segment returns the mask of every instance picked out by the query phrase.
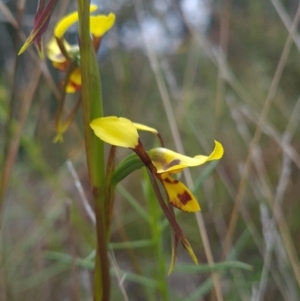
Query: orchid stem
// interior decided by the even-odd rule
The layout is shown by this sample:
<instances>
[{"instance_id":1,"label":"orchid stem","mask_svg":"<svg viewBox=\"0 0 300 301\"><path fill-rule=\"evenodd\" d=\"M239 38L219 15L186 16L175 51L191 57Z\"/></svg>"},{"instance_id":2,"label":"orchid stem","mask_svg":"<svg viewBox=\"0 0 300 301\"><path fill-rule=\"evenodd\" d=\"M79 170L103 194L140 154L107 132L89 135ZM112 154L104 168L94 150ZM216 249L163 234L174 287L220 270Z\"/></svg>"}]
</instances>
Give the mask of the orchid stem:
<instances>
[{"instance_id":1,"label":"orchid stem","mask_svg":"<svg viewBox=\"0 0 300 301\"><path fill-rule=\"evenodd\" d=\"M85 143L88 169L93 193L96 222L97 244L97 251L94 275L94 301L108 301L110 297L110 286L109 263L107 254L108 244L108 236L107 221L108 217L105 209L109 207L108 201L105 194L106 183L105 176L104 149L103 142L94 135L89 125L92 120L103 116L102 99L102 91L101 87L100 74L95 52L93 48L90 33L89 23L90 5L90 1L81 0L77 0L79 21L80 61L81 74L82 78L82 105Z\"/></svg>"}]
</instances>

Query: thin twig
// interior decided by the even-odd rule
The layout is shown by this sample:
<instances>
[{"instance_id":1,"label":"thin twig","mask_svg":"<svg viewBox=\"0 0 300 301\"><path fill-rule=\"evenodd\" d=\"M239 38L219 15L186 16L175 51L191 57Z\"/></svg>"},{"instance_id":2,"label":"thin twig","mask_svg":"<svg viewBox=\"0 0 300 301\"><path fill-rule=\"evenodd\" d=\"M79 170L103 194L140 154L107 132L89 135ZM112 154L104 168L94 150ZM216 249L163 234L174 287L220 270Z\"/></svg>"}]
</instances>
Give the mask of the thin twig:
<instances>
[{"instance_id":1,"label":"thin twig","mask_svg":"<svg viewBox=\"0 0 300 301\"><path fill-rule=\"evenodd\" d=\"M271 0L272 3L278 14L285 26L288 32L292 25L292 21L290 18L288 14L285 10L283 6L279 0ZM293 39L295 44L299 51L300 51L300 38L299 34L295 31L292 36Z\"/></svg>"},{"instance_id":2,"label":"thin twig","mask_svg":"<svg viewBox=\"0 0 300 301\"><path fill-rule=\"evenodd\" d=\"M262 227L264 238L266 248L265 249L264 261L260 280L258 287L258 288L252 296L251 300L254 301L258 301L263 300L267 285L268 277L269 272L271 263L272 255L272 251L274 247L274 242L275 242L273 233L274 223L270 218L268 214L268 210L266 205L262 203L260 205L260 211Z\"/></svg>"},{"instance_id":3,"label":"thin twig","mask_svg":"<svg viewBox=\"0 0 300 301\"><path fill-rule=\"evenodd\" d=\"M73 178L75 186L78 192L85 210L87 214L93 223L94 225L96 221L95 217L95 214L93 210L88 201L81 183L77 173L74 167L72 162L69 160L67 160L66 163L67 166L69 171Z\"/></svg>"},{"instance_id":4,"label":"thin twig","mask_svg":"<svg viewBox=\"0 0 300 301\"><path fill-rule=\"evenodd\" d=\"M108 255L110 263L114 270L115 274L118 284L119 287L122 295L125 301L129 301L129 300L128 296L124 287L124 282L126 275L121 276L120 274L120 270L114 257L114 256L111 255L114 254L109 252Z\"/></svg>"}]
</instances>

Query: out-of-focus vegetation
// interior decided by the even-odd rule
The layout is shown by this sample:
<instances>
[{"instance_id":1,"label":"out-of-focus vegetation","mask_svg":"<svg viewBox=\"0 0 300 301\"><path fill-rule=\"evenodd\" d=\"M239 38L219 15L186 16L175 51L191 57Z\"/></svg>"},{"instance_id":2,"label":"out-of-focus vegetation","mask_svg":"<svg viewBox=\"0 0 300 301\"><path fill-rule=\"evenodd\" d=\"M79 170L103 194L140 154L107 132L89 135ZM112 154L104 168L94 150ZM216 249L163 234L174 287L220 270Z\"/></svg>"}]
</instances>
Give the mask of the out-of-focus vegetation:
<instances>
[{"instance_id":1,"label":"out-of-focus vegetation","mask_svg":"<svg viewBox=\"0 0 300 301\"><path fill-rule=\"evenodd\" d=\"M117 189L112 226L110 256L112 268L112 300L300 300L299 230L300 162L299 149L300 83L300 38L297 32L300 14L297 0L207 1L207 23L197 23L183 8L199 1L129 1L107 1L99 7L105 12L114 11L117 17L115 28L104 38L99 57L105 114L121 116L155 127L162 135L167 147L193 155L210 153L215 138L224 145L225 154L220 163L194 169L181 176L190 186L194 184L195 192L202 209L201 216L178 212L178 220L191 243L200 262L198 267L194 266L184 250L179 247L177 269L167 277L171 254L170 232L143 171L137 171L121 183ZM1 201L0 260L0 300L91 300L92 276L95 241L94 225L86 209L91 197L85 159L81 112L65 135L63 144L52 144L55 133L55 116L58 104L60 74L46 61L41 63L33 46L19 58L16 54L31 28L36 2L0 1L0 136L2 181L7 178L6 189ZM59 1L45 38L49 39L55 21L76 5L71 1ZM215 265L207 269L208 257L204 246L210 245ZM149 149L155 142L150 135L143 134L142 138ZM124 158L125 150L118 150L118 159ZM76 99L69 95L70 110ZM221 291L221 296L214 292L217 285ZM202 240L207 231L208 243ZM77 39L71 31L69 39Z\"/></svg>"}]
</instances>

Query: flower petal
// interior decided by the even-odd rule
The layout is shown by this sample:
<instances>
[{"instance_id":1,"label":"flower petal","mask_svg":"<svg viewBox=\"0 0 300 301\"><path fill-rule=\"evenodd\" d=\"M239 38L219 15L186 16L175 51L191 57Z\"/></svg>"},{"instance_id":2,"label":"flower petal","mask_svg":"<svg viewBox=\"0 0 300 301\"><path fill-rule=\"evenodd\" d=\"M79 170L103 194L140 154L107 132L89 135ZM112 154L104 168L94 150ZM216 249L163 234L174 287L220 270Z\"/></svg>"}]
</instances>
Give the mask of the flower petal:
<instances>
[{"instance_id":1,"label":"flower petal","mask_svg":"<svg viewBox=\"0 0 300 301\"><path fill-rule=\"evenodd\" d=\"M90 18L90 30L91 34L97 37L101 37L102 36L114 25L115 21L115 15L112 13L111 12L108 16L104 15L100 15L92 16Z\"/></svg>"},{"instance_id":2,"label":"flower petal","mask_svg":"<svg viewBox=\"0 0 300 301\"><path fill-rule=\"evenodd\" d=\"M64 61L66 62L57 63L59 62L52 62L53 67L60 71L61 71L65 72L68 68L70 63L69 61Z\"/></svg>"},{"instance_id":3,"label":"flower petal","mask_svg":"<svg viewBox=\"0 0 300 301\"><path fill-rule=\"evenodd\" d=\"M147 126L143 124L138 123L134 123L134 124L137 129L137 130L142 131L147 131L152 133L157 136L158 139L162 148L164 145L162 138L158 131L154 128Z\"/></svg>"},{"instance_id":4,"label":"flower petal","mask_svg":"<svg viewBox=\"0 0 300 301\"><path fill-rule=\"evenodd\" d=\"M194 157L195 159L200 160L204 160L204 157L206 161L202 163L202 164L206 162L207 161L216 160L221 159L224 153L224 151L223 146L219 142L215 140L215 147L213 151L209 156L207 159L206 156L199 155Z\"/></svg>"},{"instance_id":5,"label":"flower petal","mask_svg":"<svg viewBox=\"0 0 300 301\"><path fill-rule=\"evenodd\" d=\"M199 155L193 158L175 152L164 148L154 148L148 152L151 159L157 170L157 173L172 172L178 172L187 167L192 167L204 164L208 161L213 160L219 160L222 156L224 151L222 146L219 142L215 141L215 147L212 153L208 156Z\"/></svg>"},{"instance_id":6,"label":"flower petal","mask_svg":"<svg viewBox=\"0 0 300 301\"><path fill-rule=\"evenodd\" d=\"M52 37L50 41L47 45L47 56L52 62L61 63L66 61L66 59L64 55L62 54L60 49L54 37ZM63 43L66 50L68 52L70 51L72 46L66 41L64 39Z\"/></svg>"},{"instance_id":7,"label":"flower petal","mask_svg":"<svg viewBox=\"0 0 300 301\"><path fill-rule=\"evenodd\" d=\"M133 123L128 119L120 117L112 116L107 117L99 118L93 120L90 124L91 127L94 131L96 136L105 142L112 145L129 148L133 148L133 149L137 146L139 142L139 138L137 130Z\"/></svg>"},{"instance_id":8,"label":"flower petal","mask_svg":"<svg viewBox=\"0 0 300 301\"><path fill-rule=\"evenodd\" d=\"M190 212L195 212L200 210L200 206L191 192L183 183L177 180L170 177L166 177L162 182L165 188L169 198L170 203L175 207L183 211Z\"/></svg>"},{"instance_id":9,"label":"flower petal","mask_svg":"<svg viewBox=\"0 0 300 301\"><path fill-rule=\"evenodd\" d=\"M137 130L146 131L150 132L154 134L158 134L158 131L155 129L151 127L147 126L143 124L137 123L133 123Z\"/></svg>"},{"instance_id":10,"label":"flower petal","mask_svg":"<svg viewBox=\"0 0 300 301\"><path fill-rule=\"evenodd\" d=\"M78 12L76 11L69 14L60 20L55 27L54 32L54 36L57 38L61 39L65 33L68 29L70 27L75 23L78 21ZM98 9L97 5L90 5L90 13Z\"/></svg>"},{"instance_id":11,"label":"flower petal","mask_svg":"<svg viewBox=\"0 0 300 301\"><path fill-rule=\"evenodd\" d=\"M66 92L69 93L74 93L80 89L81 87L81 73L79 68L75 68L71 74L66 87Z\"/></svg>"}]
</instances>

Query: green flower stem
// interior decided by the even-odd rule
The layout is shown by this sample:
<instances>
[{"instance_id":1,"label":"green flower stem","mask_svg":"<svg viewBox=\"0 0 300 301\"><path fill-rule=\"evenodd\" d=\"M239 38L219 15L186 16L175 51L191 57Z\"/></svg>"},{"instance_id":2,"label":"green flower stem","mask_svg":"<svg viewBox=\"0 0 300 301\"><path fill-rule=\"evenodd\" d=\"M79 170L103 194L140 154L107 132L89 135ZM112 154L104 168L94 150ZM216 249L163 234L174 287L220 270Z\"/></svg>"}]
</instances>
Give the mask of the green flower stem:
<instances>
[{"instance_id":1,"label":"green flower stem","mask_svg":"<svg viewBox=\"0 0 300 301\"><path fill-rule=\"evenodd\" d=\"M112 185L112 180L111 182L112 177L115 167L115 162L116 146L111 146L107 162L106 171L106 190L105 188L106 194L106 198L108 202L108 206L106 209L107 222L106 227L108 235L109 237L110 233L110 226L113 213L114 195L115 190L115 186Z\"/></svg>"},{"instance_id":2,"label":"green flower stem","mask_svg":"<svg viewBox=\"0 0 300 301\"><path fill-rule=\"evenodd\" d=\"M56 38L56 41L59 48L64 57L69 61L73 60L71 59L69 54L65 47L64 40L61 38Z\"/></svg>"},{"instance_id":3,"label":"green flower stem","mask_svg":"<svg viewBox=\"0 0 300 301\"><path fill-rule=\"evenodd\" d=\"M82 101L84 128L85 141L88 169L92 187L95 205L96 226L97 238L97 252L94 279L94 301L105 301L109 300L110 292L110 285L109 266L107 254L108 242L108 235L106 227L107 223L106 208L108 208L108 204L106 204L105 191L105 176L104 147L103 142L94 135L89 125L91 120L103 116L102 101L102 96L99 70L95 52L91 40L89 27L90 1L82 0L77 0L79 19L79 28L80 48L82 84Z\"/></svg>"}]
</instances>

